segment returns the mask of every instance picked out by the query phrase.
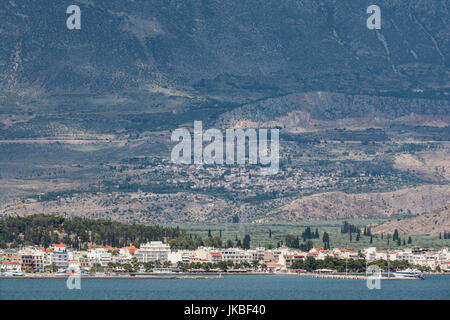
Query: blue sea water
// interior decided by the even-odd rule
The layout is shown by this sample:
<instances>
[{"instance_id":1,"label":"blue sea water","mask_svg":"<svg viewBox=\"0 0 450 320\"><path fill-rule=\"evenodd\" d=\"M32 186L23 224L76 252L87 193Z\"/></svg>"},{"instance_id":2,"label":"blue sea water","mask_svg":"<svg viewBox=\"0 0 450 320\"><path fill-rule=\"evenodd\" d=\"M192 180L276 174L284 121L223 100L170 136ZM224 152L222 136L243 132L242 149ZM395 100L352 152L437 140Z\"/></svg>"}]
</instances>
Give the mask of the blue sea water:
<instances>
[{"instance_id":1,"label":"blue sea water","mask_svg":"<svg viewBox=\"0 0 450 320\"><path fill-rule=\"evenodd\" d=\"M244 299L266 299L270 300L307 299L387 299L412 299L445 300L450 299L450 276L440 275L427 275L425 281L381 281L381 289L368 290L364 280L321 279L295 276L267 275L225 275L223 279L81 279L81 290L68 290L65 279L0 279L0 300L9 299L89 299L101 300L140 299L179 299L183 300L210 299L216 300L227 299L235 300Z\"/></svg>"}]
</instances>

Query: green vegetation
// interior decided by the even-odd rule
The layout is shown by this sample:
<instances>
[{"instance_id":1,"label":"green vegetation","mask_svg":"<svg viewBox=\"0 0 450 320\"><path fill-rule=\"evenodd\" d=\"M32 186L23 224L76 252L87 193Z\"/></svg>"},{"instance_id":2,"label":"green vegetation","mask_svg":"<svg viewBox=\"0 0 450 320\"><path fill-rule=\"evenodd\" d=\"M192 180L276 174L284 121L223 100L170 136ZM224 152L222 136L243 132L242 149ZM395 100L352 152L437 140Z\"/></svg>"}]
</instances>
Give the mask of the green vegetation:
<instances>
[{"instance_id":1,"label":"green vegetation","mask_svg":"<svg viewBox=\"0 0 450 320\"><path fill-rule=\"evenodd\" d=\"M99 245L119 247L133 244L137 245L141 243L153 240L162 240L165 236L169 239L184 238L185 232L177 228L157 226L131 225L105 220L100 220L77 218L68 219L61 217L45 215L33 215L26 217L8 217L0 220L0 247L17 247L21 245L39 245L47 247L52 243L62 243L75 248L80 248L89 245Z\"/></svg>"},{"instance_id":2,"label":"green vegetation","mask_svg":"<svg viewBox=\"0 0 450 320\"><path fill-rule=\"evenodd\" d=\"M251 263L248 262L234 263L231 261L222 261L217 263L212 263L208 262L206 263L194 262L188 263L178 262L177 266L180 270L184 271L197 269L198 270L211 271L209 270L217 269L225 271L232 269L252 269L254 270L260 268L264 270L268 267L264 264L259 265L258 261L254 261Z\"/></svg>"},{"instance_id":3,"label":"green vegetation","mask_svg":"<svg viewBox=\"0 0 450 320\"><path fill-rule=\"evenodd\" d=\"M132 244L137 247L142 243L166 238L172 249L195 249L200 246L209 246L219 248L230 248L237 245L246 249L250 249L250 235L244 235L242 241L236 238L234 242L230 240L224 241L218 236L208 236L204 238L187 233L179 227L149 226L137 224L127 224L106 220L77 218L67 219L62 217L45 215L34 215L26 217L8 217L0 220L0 248L15 247L22 245L38 245L46 247L53 243L62 243L74 248L85 248L91 245L96 245L120 247Z\"/></svg>"},{"instance_id":4,"label":"green vegetation","mask_svg":"<svg viewBox=\"0 0 450 320\"><path fill-rule=\"evenodd\" d=\"M396 241L391 240L393 235L383 234L373 234L370 227L371 225L391 220L389 219L362 219L358 220L350 219L346 220L336 219L338 220L316 221L305 221L294 223L226 223L221 224L203 223L187 223L180 225L171 224L167 226L180 226L192 237L202 237L206 239L209 229L213 237L220 235L223 243L230 241L234 242L238 239L243 239L245 235L249 235L251 239L251 248L260 247L273 248L283 244L293 248L300 248L302 244L308 247L337 248L347 248L353 250L358 250L369 247L375 247L382 249L404 248L414 246L427 247L440 249L444 246L450 246L450 233L447 240L444 233L439 237L432 237L428 235L399 235L401 242L399 246ZM317 228L320 238L303 239L302 235L309 228L314 235ZM356 232L352 232L352 238L350 242L350 233L342 233L342 229L346 223L357 228ZM297 237L299 242L297 247Z\"/></svg>"},{"instance_id":5,"label":"green vegetation","mask_svg":"<svg viewBox=\"0 0 450 320\"><path fill-rule=\"evenodd\" d=\"M312 257L307 257L304 261L300 260L293 262L290 268L293 269L303 269L307 271L312 271L320 269L326 269L335 270L339 272L365 272L367 267L371 265L377 265L381 270L388 271L388 262L385 260L379 260L373 261L366 265L366 261L362 259L341 259L333 257L327 257L323 260L319 260ZM422 271L429 271L429 268L425 267L412 265L407 260L396 260L389 262L390 271L397 269L416 268L420 269Z\"/></svg>"}]
</instances>

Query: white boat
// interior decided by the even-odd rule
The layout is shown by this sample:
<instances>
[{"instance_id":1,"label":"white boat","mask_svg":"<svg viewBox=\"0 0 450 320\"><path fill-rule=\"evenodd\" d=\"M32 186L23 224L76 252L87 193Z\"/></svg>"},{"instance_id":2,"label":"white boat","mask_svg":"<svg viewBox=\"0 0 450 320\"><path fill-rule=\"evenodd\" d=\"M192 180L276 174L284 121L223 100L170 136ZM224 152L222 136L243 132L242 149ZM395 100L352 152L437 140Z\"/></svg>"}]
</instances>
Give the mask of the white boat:
<instances>
[{"instance_id":1,"label":"white boat","mask_svg":"<svg viewBox=\"0 0 450 320\"><path fill-rule=\"evenodd\" d=\"M55 277L64 277L69 276L65 273L57 273L56 272Z\"/></svg>"},{"instance_id":2,"label":"white boat","mask_svg":"<svg viewBox=\"0 0 450 320\"><path fill-rule=\"evenodd\" d=\"M394 277L399 278L411 278L424 279L423 276L422 272L416 269L404 269L406 270L401 270L393 272Z\"/></svg>"}]
</instances>

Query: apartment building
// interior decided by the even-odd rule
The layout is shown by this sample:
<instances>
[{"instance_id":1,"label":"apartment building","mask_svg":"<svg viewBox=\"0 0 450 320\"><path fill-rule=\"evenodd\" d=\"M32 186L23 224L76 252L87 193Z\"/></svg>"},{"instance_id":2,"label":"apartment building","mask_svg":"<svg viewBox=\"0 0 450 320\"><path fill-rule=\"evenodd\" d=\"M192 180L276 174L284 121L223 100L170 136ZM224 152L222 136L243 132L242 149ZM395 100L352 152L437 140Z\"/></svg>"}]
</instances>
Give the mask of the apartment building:
<instances>
[{"instance_id":1,"label":"apartment building","mask_svg":"<svg viewBox=\"0 0 450 320\"><path fill-rule=\"evenodd\" d=\"M57 270L62 272L68 269L69 264L69 260L67 250L65 245L63 244L52 244L50 248L52 250L51 263L56 265Z\"/></svg>"},{"instance_id":2,"label":"apartment building","mask_svg":"<svg viewBox=\"0 0 450 320\"><path fill-rule=\"evenodd\" d=\"M139 262L143 262L144 263L152 261L158 261L163 262L168 261L168 256L170 252L170 246L160 241L152 241L145 244L141 245L139 249L135 251L135 256Z\"/></svg>"},{"instance_id":3,"label":"apartment building","mask_svg":"<svg viewBox=\"0 0 450 320\"><path fill-rule=\"evenodd\" d=\"M234 249L230 248L231 249L225 249L220 251L220 252L222 256L222 261L231 261L234 263L251 262L251 255L247 254L247 252L246 251L241 249L235 248Z\"/></svg>"}]
</instances>

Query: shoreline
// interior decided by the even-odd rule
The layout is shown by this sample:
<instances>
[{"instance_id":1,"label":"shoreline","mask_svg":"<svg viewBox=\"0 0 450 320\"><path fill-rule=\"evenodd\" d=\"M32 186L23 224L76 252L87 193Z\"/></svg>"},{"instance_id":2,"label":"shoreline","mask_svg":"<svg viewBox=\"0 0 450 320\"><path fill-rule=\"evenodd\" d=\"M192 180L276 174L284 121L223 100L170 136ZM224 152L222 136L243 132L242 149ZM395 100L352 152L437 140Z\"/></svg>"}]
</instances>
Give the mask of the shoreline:
<instances>
[{"instance_id":1,"label":"shoreline","mask_svg":"<svg viewBox=\"0 0 450 320\"><path fill-rule=\"evenodd\" d=\"M323 274L311 272L301 273L288 272L284 273L245 272L226 272L222 273L181 273L139 274L107 275L80 275L80 279L224 279L224 275L254 275L277 276L295 276L315 278L326 279L336 279L359 280L364 280L373 279L375 278L370 278L365 274L361 274L351 273L347 274L343 273ZM3 279L66 279L70 277L70 274L61 275L47 274L26 274L21 276L0 276L0 280ZM379 280L419 280L418 278L396 277L381 276ZM450 273L427 273L423 275L450 275Z\"/></svg>"}]
</instances>

